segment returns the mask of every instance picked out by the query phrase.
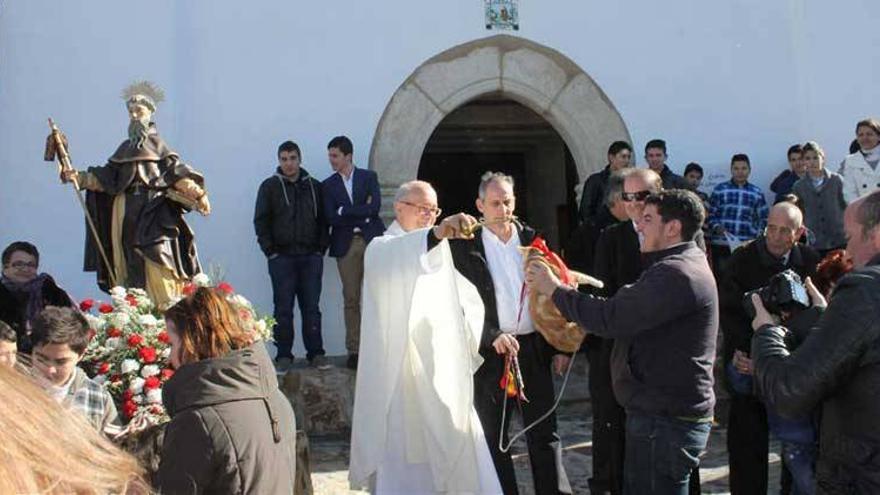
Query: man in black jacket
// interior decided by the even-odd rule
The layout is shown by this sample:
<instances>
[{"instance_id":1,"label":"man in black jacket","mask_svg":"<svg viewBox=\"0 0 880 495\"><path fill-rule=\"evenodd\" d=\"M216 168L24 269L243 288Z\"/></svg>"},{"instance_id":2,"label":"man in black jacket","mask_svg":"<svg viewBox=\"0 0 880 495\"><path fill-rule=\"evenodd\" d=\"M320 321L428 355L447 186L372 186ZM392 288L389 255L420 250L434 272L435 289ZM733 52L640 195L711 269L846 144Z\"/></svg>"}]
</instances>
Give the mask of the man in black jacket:
<instances>
[{"instance_id":1,"label":"man in black jacket","mask_svg":"<svg viewBox=\"0 0 880 495\"><path fill-rule=\"evenodd\" d=\"M700 198L690 191L672 190L648 197L638 225L646 269L635 283L621 288L609 299L583 294L562 285L546 265L532 263L527 270L528 288L550 296L563 316L582 325L588 332L616 339L615 346L626 349L627 363L614 378L614 392L626 411L626 444L624 493L640 494L661 493L687 494L691 470L697 466L709 436L715 399L712 373L718 324L718 297L716 285L704 253L693 240L706 216Z\"/></svg>"},{"instance_id":2,"label":"man in black jacket","mask_svg":"<svg viewBox=\"0 0 880 495\"><path fill-rule=\"evenodd\" d=\"M323 369L328 367L322 342L319 300L322 285L323 255L330 239L322 210L322 194L321 183L309 175L301 165L301 154L298 145L291 141L286 141L278 147L279 166L274 175L263 181L258 192L254 216L254 225L259 245L268 260L269 273L272 281L275 325L274 336L277 348L276 365L279 371L286 372L293 360L292 348L294 339L293 316L293 303L298 299L302 316L303 341L307 352L307 359L314 366Z\"/></svg>"},{"instance_id":3,"label":"man in black jacket","mask_svg":"<svg viewBox=\"0 0 880 495\"><path fill-rule=\"evenodd\" d=\"M800 346L791 353L784 338L787 330L779 325L776 318L768 314L758 297L753 297L757 315L751 324L756 330L751 347L755 381L768 406L787 418L803 416L818 406L822 408L818 462L816 470L816 493L821 494L853 494L880 493L880 400L877 392L880 387L880 274L880 192L875 192L850 204L846 210L844 220L848 243L847 248L856 269L839 281L826 310Z\"/></svg>"},{"instance_id":4,"label":"man in black jacket","mask_svg":"<svg viewBox=\"0 0 880 495\"><path fill-rule=\"evenodd\" d=\"M774 205L770 210L764 235L735 251L723 269L720 281L721 323L723 338L723 363L730 401L727 442L730 468L730 487L732 495L766 493L768 488L768 464L769 444L767 414L763 403L752 391L752 363L749 357L752 333L750 321L743 304L743 293L765 286L774 275L788 269L793 270L803 279L814 275L820 256L812 249L796 242L804 233L802 213L794 204L784 202Z\"/></svg>"},{"instance_id":5,"label":"man in black jacket","mask_svg":"<svg viewBox=\"0 0 880 495\"><path fill-rule=\"evenodd\" d=\"M605 203L606 193L610 175L615 172L631 166L632 154L632 147L626 141L616 141L610 145L607 153L608 163L604 169L589 176L584 184L580 202L579 211L581 222L585 224L592 222L604 226L614 222L609 210Z\"/></svg>"},{"instance_id":6,"label":"man in black jacket","mask_svg":"<svg viewBox=\"0 0 880 495\"><path fill-rule=\"evenodd\" d=\"M661 177L664 189L690 189L689 183L681 176L673 172L666 164L667 158L667 146L665 141L661 139L653 139L646 144L645 149L645 157L648 167L657 173Z\"/></svg>"},{"instance_id":7,"label":"man in black jacket","mask_svg":"<svg viewBox=\"0 0 880 495\"><path fill-rule=\"evenodd\" d=\"M510 453L499 450L499 436L507 443L509 420L501 424L504 395L499 383L504 371L506 355L512 354L518 357L528 401L520 404L523 424L531 424L551 409L554 401L554 388L551 373L551 362L557 372L567 366L568 357L553 349L535 329L529 316L528 299L523 297L524 273L520 247L529 245L535 237L535 230L512 222L515 203L513 178L499 173L487 172L482 178L476 203L485 220L485 227L477 231L473 240L456 240L450 242L454 263L457 270L476 286L485 307L484 323L479 351L485 361L474 375L474 405L482 425L504 494L509 495L519 493ZM560 494L560 471L564 468L556 463L556 452L560 447L555 414L551 414L525 435L536 494ZM510 398L506 401L508 419L512 414L518 399Z\"/></svg>"},{"instance_id":8,"label":"man in black jacket","mask_svg":"<svg viewBox=\"0 0 880 495\"><path fill-rule=\"evenodd\" d=\"M589 334L585 340L589 362L589 386L593 419L592 428L593 450L593 476L589 481L591 493L598 494L609 493L616 495L622 493L623 485L625 415L612 390L612 368L611 363L615 340ZM623 205L625 219L603 230L596 245L595 261L589 272L604 282L604 287L595 293L604 297L611 297L623 286L636 281L643 270L638 234L635 228L635 223L642 213L646 198L651 194L660 192L662 185L659 175L649 169L629 169L622 172L623 178L622 190L618 192L619 203ZM625 361L625 350L618 350L619 360Z\"/></svg>"}]
</instances>

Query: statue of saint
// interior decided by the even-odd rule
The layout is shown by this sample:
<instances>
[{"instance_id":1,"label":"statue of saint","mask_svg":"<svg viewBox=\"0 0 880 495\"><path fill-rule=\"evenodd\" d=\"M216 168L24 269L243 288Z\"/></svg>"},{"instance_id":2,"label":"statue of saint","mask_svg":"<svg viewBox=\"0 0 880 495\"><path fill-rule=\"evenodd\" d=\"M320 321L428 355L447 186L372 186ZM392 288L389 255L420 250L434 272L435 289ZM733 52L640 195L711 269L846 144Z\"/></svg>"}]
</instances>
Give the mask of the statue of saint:
<instances>
[{"instance_id":1,"label":"statue of saint","mask_svg":"<svg viewBox=\"0 0 880 495\"><path fill-rule=\"evenodd\" d=\"M104 165L77 172L72 169L63 171L61 177L64 182L77 181L80 188L87 190L86 201L89 213L95 224L98 240L87 228L84 271L96 271L98 286L106 291L113 285L144 289L159 307L163 308L179 297L186 282L201 271L196 249L194 234L182 216L193 208L205 216L211 213L202 175L186 164L160 137L152 117L163 97L162 90L145 81L132 84L123 93L130 119L127 137ZM96 242L101 242L109 263L102 263Z\"/></svg>"}]
</instances>

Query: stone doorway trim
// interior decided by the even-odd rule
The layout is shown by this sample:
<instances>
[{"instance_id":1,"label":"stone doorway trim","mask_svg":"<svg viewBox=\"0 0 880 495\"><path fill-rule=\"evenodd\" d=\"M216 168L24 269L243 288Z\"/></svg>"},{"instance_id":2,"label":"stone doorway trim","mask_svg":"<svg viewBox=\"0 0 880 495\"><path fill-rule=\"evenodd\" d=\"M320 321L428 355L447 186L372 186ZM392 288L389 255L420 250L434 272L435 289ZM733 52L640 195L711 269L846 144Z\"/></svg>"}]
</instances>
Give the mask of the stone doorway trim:
<instances>
[{"instance_id":1,"label":"stone doorway trim","mask_svg":"<svg viewBox=\"0 0 880 495\"><path fill-rule=\"evenodd\" d=\"M370 152L369 167L377 172L382 186L383 214L391 214L391 202L396 188L404 182L415 179L425 146L438 124L457 107L486 94L499 93L530 108L548 121L562 137L574 158L581 184L590 174L605 166L607 148L615 140L632 141L623 119L609 99L592 78L570 59L557 51L526 39L507 35L497 35L459 45L430 58L415 70L394 93L379 121Z\"/></svg>"}]
</instances>

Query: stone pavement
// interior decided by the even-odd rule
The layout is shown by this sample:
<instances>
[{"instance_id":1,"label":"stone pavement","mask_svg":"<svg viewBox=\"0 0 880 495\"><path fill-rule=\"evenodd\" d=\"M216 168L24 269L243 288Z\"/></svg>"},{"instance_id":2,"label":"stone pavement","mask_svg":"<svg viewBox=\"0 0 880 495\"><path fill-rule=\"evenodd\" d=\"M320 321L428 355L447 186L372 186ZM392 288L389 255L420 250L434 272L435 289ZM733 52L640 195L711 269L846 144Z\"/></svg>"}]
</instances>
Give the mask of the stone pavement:
<instances>
[{"instance_id":1,"label":"stone pavement","mask_svg":"<svg viewBox=\"0 0 880 495\"><path fill-rule=\"evenodd\" d=\"M559 433L563 441L565 468L575 494L589 494L587 481L591 474L591 428L590 405L586 384L585 360L581 355L576 363L568 388L558 410ZM310 433L312 480L315 494L324 495L351 494L364 493L348 489L347 474L349 446L347 432L329 432L327 421L315 422L316 429L326 431L320 434ZM712 431L707 452L702 460L700 472L703 494L729 493L726 445L726 429L716 426ZM521 495L534 494L524 440L519 440L512 449ZM778 493L779 479L779 446L774 443L771 447L770 472L770 493ZM341 369L324 371L320 380L340 384L347 379L332 376L347 373ZM521 425L515 415L511 425L511 433L521 430ZM318 380L313 376L308 376L302 383ZM306 395L312 395L314 387L307 387ZM340 410L337 406L329 407L324 406L325 410Z\"/></svg>"}]
</instances>

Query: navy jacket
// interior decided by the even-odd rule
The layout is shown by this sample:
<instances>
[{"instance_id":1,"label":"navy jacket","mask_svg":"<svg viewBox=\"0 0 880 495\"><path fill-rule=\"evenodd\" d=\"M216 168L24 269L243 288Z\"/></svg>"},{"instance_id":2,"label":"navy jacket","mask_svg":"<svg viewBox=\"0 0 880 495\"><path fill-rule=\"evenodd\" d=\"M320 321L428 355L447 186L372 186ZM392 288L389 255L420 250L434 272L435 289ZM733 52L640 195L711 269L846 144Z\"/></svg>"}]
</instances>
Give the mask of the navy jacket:
<instances>
[{"instance_id":1,"label":"navy jacket","mask_svg":"<svg viewBox=\"0 0 880 495\"><path fill-rule=\"evenodd\" d=\"M329 253L330 257L342 257L348 252L354 233L354 228L359 228L366 242L384 233L385 227L379 216L381 197L377 174L370 170L354 168L353 172L352 187L353 202L349 197L340 175L336 172L323 181L323 200L326 219L331 228Z\"/></svg>"},{"instance_id":2,"label":"navy jacket","mask_svg":"<svg viewBox=\"0 0 880 495\"><path fill-rule=\"evenodd\" d=\"M622 343L626 346L628 367L622 375L613 377L614 394L626 410L672 417L703 418L712 416L715 399L713 388L713 367L719 315L717 287L703 251L691 241L645 255L646 269L634 284L622 286L613 297L606 299L560 288L553 293L553 301L563 316L582 325L589 332L603 337L618 339L615 348Z\"/></svg>"}]
</instances>

